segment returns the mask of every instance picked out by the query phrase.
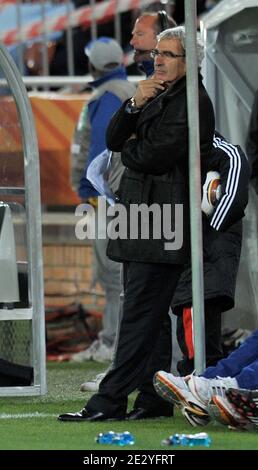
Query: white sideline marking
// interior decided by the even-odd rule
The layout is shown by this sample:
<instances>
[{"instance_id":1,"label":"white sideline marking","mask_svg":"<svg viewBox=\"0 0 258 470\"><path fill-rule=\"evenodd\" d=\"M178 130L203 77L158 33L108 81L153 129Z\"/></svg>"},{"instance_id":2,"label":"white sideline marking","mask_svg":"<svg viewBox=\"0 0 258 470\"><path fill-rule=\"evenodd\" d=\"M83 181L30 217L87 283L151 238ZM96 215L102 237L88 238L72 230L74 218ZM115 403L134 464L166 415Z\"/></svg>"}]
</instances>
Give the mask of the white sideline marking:
<instances>
[{"instance_id":1,"label":"white sideline marking","mask_svg":"<svg viewBox=\"0 0 258 470\"><path fill-rule=\"evenodd\" d=\"M16 414L0 413L0 419L19 419L36 418L40 418L57 417L57 414L45 413L35 412L33 413L26 413Z\"/></svg>"}]
</instances>

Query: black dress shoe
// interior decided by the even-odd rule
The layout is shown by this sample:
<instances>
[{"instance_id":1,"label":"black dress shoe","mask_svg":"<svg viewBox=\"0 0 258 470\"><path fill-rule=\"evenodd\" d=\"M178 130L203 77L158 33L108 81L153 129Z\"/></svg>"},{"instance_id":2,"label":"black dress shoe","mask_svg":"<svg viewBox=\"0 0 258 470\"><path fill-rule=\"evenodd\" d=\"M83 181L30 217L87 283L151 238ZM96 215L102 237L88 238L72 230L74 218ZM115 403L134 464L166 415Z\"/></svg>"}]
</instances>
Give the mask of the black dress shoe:
<instances>
[{"instance_id":1,"label":"black dress shoe","mask_svg":"<svg viewBox=\"0 0 258 470\"><path fill-rule=\"evenodd\" d=\"M173 409L169 410L163 411L156 408L150 409L141 408L138 408L134 409L126 415L126 419L129 420L133 420L148 419L162 417L172 417L173 415Z\"/></svg>"},{"instance_id":2,"label":"black dress shoe","mask_svg":"<svg viewBox=\"0 0 258 470\"><path fill-rule=\"evenodd\" d=\"M95 411L88 411L87 409L83 408L81 411L73 413L67 413L59 415L58 420L62 421L79 422L86 421L90 421L94 422L94 421L115 420L121 420L125 418L123 417L117 417L119 418L107 416L104 413Z\"/></svg>"}]
</instances>

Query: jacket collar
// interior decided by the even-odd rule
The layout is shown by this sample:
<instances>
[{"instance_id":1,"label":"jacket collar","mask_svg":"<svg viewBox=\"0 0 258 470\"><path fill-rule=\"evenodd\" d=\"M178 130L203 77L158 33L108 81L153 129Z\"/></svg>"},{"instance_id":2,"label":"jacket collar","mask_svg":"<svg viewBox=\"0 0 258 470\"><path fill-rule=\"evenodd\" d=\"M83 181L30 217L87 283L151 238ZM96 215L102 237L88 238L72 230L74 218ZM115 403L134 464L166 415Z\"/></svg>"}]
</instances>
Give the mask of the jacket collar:
<instances>
[{"instance_id":1,"label":"jacket collar","mask_svg":"<svg viewBox=\"0 0 258 470\"><path fill-rule=\"evenodd\" d=\"M138 64L138 69L142 72L144 72L147 78L151 76L154 72L154 61L152 60L144 60Z\"/></svg>"},{"instance_id":2,"label":"jacket collar","mask_svg":"<svg viewBox=\"0 0 258 470\"><path fill-rule=\"evenodd\" d=\"M172 98L181 90L186 88L186 75L175 82L168 88L157 96L149 103L145 106L138 119L137 126L142 124L146 121L154 117L159 114L163 107L163 103L167 100Z\"/></svg>"}]
</instances>

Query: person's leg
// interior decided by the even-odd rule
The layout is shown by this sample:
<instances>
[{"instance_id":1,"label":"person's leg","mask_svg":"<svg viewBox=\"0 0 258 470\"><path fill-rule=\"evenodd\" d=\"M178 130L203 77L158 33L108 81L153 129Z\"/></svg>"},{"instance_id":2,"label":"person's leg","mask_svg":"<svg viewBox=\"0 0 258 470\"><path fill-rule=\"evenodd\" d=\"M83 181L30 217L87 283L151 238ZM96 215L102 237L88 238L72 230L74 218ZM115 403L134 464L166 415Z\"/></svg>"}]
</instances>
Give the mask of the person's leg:
<instances>
[{"instance_id":1,"label":"person's leg","mask_svg":"<svg viewBox=\"0 0 258 470\"><path fill-rule=\"evenodd\" d=\"M223 357L221 341L221 314L219 306L215 304L211 304L210 302L206 302L205 307L205 334L206 356L206 362L207 366L216 364ZM178 364L178 370L181 376L186 376L193 372L194 368L194 349L192 307L187 308L182 308L182 314L178 317L177 326L177 336L179 344L183 354L183 359Z\"/></svg>"},{"instance_id":2,"label":"person's leg","mask_svg":"<svg viewBox=\"0 0 258 470\"><path fill-rule=\"evenodd\" d=\"M138 387L139 391L134 404L134 410L139 409L149 412L156 410L159 416L166 415L173 415L173 406L162 399L156 392L153 385L153 378L156 372L161 369L166 371L170 371L171 364L172 346L171 317L167 314L162 322L160 334L155 346L153 348L151 356L148 362L147 367L140 386Z\"/></svg>"},{"instance_id":3,"label":"person's leg","mask_svg":"<svg viewBox=\"0 0 258 470\"><path fill-rule=\"evenodd\" d=\"M147 366L148 361L159 335L161 324L167 314L172 296L180 275L181 266L129 262L126 266L125 273L125 292L123 313L121 322L116 355L113 367L102 381L99 388L99 393L94 395L85 406L89 412L100 411L106 415L114 417L125 414L127 406L127 398L130 393L139 387Z\"/></svg>"},{"instance_id":4,"label":"person's leg","mask_svg":"<svg viewBox=\"0 0 258 470\"><path fill-rule=\"evenodd\" d=\"M114 272L110 271L110 278L114 279L114 289L106 288L105 289L106 304L102 322L103 328L101 334L101 338L104 344L105 344L109 347L114 347L117 326L119 315L119 307L120 289L115 289L116 285L116 277L114 276Z\"/></svg>"},{"instance_id":5,"label":"person's leg","mask_svg":"<svg viewBox=\"0 0 258 470\"><path fill-rule=\"evenodd\" d=\"M194 368L194 349L193 345L192 316L192 308L190 307L186 309L182 308L181 313L177 318L177 338L179 346L183 355L181 360L178 362L177 367L178 371L181 376L185 376L190 374Z\"/></svg>"},{"instance_id":6,"label":"person's leg","mask_svg":"<svg viewBox=\"0 0 258 470\"><path fill-rule=\"evenodd\" d=\"M116 352L118 339L121 320L122 316L123 306L124 295L124 291L123 288L120 294L119 311L119 312L117 324L116 336L115 337L114 346L112 350L112 354L111 363L109 367L102 373L96 375L93 379L83 382L80 387L80 390L83 391L97 392L99 388L100 383L108 372L113 366L115 356ZM123 271L121 268L120 271L121 285L123 285ZM122 269L122 264L121 267Z\"/></svg>"},{"instance_id":7,"label":"person's leg","mask_svg":"<svg viewBox=\"0 0 258 470\"><path fill-rule=\"evenodd\" d=\"M222 377L236 377L244 368L258 359L258 330L257 330L249 337L248 337L240 347L232 352L228 357L221 360L218 363L215 367L208 367L204 372L203 376L207 378Z\"/></svg>"},{"instance_id":8,"label":"person's leg","mask_svg":"<svg viewBox=\"0 0 258 470\"><path fill-rule=\"evenodd\" d=\"M215 364L223 358L222 338L221 329L222 331L221 323L221 319L222 315L221 310L221 306L216 304L216 302L211 302L207 301L205 304L205 335L206 357L206 367L211 366Z\"/></svg>"},{"instance_id":9,"label":"person's leg","mask_svg":"<svg viewBox=\"0 0 258 470\"><path fill-rule=\"evenodd\" d=\"M244 367L243 368L235 377L240 388L252 390L257 390L258 388L258 357L254 362Z\"/></svg>"},{"instance_id":10,"label":"person's leg","mask_svg":"<svg viewBox=\"0 0 258 470\"><path fill-rule=\"evenodd\" d=\"M118 319L119 315L120 295L122 288L120 273L121 268L121 264L113 261L108 258L106 254L108 239L103 237L106 235L106 228L111 219L110 217L106 217L106 219L96 217L96 238L93 242L94 258L95 263L94 280L99 282L104 289L106 302L102 323L103 327L101 334L101 341L108 347L113 347L114 345Z\"/></svg>"}]
</instances>

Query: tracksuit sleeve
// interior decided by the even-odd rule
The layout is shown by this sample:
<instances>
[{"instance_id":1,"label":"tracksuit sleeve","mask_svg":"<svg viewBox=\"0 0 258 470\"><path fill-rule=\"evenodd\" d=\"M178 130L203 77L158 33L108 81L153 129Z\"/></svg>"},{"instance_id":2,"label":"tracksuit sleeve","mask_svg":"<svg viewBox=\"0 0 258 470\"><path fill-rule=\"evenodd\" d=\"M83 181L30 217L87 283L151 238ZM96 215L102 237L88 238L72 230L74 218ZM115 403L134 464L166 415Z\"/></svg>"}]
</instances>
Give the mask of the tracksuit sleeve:
<instances>
[{"instance_id":1,"label":"tracksuit sleeve","mask_svg":"<svg viewBox=\"0 0 258 470\"><path fill-rule=\"evenodd\" d=\"M248 195L250 172L248 161L245 154L239 146L231 144L219 136L215 136L214 141L214 145L217 150L217 157L219 160L217 169L220 173L220 176L222 188L222 195L219 201L217 202L216 207L211 219L210 224L216 231L223 231L227 229L232 225L243 217L245 213L245 208L248 202Z\"/></svg>"}]
</instances>

